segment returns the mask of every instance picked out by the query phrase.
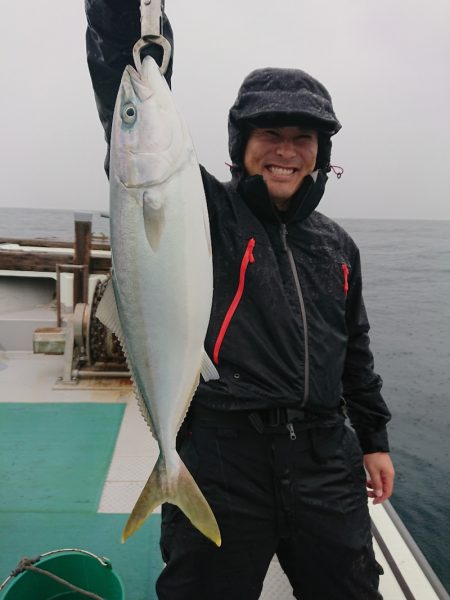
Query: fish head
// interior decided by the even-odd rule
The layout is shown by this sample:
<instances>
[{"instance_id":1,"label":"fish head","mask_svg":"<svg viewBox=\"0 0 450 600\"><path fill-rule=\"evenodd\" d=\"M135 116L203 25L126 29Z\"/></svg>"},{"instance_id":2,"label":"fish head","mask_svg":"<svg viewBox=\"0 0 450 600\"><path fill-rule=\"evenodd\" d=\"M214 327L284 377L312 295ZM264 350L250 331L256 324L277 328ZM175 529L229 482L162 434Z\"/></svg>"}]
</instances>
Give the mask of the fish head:
<instances>
[{"instance_id":1,"label":"fish head","mask_svg":"<svg viewBox=\"0 0 450 600\"><path fill-rule=\"evenodd\" d=\"M129 65L124 70L115 106L111 136L111 175L119 180L123 186L131 190L151 187L168 179L185 160L187 132L185 123L176 107L170 90L155 61L147 55L143 61L139 72Z\"/></svg>"}]
</instances>

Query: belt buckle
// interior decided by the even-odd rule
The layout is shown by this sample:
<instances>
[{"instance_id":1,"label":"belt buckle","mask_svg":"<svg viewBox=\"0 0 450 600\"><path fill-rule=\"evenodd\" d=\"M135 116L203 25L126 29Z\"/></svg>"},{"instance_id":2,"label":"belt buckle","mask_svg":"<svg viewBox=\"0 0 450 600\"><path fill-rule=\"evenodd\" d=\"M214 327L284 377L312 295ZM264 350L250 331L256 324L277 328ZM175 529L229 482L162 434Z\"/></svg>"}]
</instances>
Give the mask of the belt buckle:
<instances>
[{"instance_id":1,"label":"belt buckle","mask_svg":"<svg viewBox=\"0 0 450 600\"><path fill-rule=\"evenodd\" d=\"M278 427L286 423L286 411L284 407L276 407L269 410L269 426L274 427Z\"/></svg>"},{"instance_id":2,"label":"belt buckle","mask_svg":"<svg viewBox=\"0 0 450 600\"><path fill-rule=\"evenodd\" d=\"M286 422L289 423L297 422L305 420L306 414L305 416L305 412L303 409L291 408L286 408Z\"/></svg>"}]
</instances>

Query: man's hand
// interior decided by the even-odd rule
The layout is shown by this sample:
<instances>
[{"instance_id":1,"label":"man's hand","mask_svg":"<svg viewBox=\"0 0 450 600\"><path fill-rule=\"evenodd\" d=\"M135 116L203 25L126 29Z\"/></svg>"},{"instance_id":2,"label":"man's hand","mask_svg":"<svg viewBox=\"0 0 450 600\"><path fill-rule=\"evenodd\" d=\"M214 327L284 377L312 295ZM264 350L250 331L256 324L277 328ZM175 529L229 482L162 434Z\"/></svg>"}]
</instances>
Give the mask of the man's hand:
<instances>
[{"instance_id":1,"label":"man's hand","mask_svg":"<svg viewBox=\"0 0 450 600\"><path fill-rule=\"evenodd\" d=\"M392 495L395 472L394 467L389 454L385 452L376 452L364 455L364 465L369 475L366 485L369 490L368 495L369 498L374 498L373 505L382 503Z\"/></svg>"}]
</instances>

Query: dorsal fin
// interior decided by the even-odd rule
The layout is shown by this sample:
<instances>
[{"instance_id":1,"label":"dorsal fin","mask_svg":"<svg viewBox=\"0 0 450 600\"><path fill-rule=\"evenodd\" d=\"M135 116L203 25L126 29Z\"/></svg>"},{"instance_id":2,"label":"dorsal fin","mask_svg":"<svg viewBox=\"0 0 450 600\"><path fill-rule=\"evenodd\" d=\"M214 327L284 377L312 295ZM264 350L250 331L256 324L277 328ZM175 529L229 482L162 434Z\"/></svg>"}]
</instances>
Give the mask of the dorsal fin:
<instances>
[{"instance_id":1,"label":"dorsal fin","mask_svg":"<svg viewBox=\"0 0 450 600\"><path fill-rule=\"evenodd\" d=\"M126 346L125 339L120 322L120 319L115 296L112 277L107 285L103 295L97 308L95 316L108 328L116 335L120 343L128 365L133 385L133 391L138 403L138 406L142 415L153 434L153 426L150 415L143 397L138 387Z\"/></svg>"}]
</instances>

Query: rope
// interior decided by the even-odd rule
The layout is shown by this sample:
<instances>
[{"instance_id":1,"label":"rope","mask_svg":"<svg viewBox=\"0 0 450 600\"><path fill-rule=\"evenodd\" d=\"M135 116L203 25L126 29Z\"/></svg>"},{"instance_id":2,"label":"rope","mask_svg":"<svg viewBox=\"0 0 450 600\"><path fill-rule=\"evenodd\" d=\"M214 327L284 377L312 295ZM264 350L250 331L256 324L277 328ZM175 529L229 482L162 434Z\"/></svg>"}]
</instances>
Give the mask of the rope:
<instances>
[{"instance_id":1,"label":"rope","mask_svg":"<svg viewBox=\"0 0 450 600\"><path fill-rule=\"evenodd\" d=\"M35 558L29 558L25 557L20 560L17 568L12 571L11 577L14 577L26 570L32 571L46 576L74 591L94 600L105 600L105 599L93 593L78 587L72 584L66 580L48 571L35 566L33 565L41 559L41 555Z\"/></svg>"}]
</instances>

